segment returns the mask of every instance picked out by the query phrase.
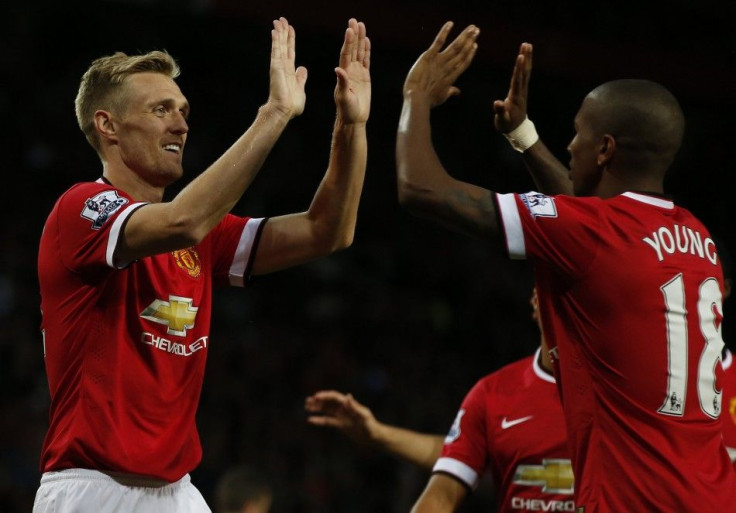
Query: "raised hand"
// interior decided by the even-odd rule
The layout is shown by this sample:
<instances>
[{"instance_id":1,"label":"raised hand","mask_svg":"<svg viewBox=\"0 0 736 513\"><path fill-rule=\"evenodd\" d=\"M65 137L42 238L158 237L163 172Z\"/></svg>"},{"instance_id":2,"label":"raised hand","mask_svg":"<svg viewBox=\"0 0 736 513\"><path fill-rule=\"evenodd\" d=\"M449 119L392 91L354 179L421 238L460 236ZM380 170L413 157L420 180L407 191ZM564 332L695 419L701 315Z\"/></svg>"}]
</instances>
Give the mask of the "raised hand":
<instances>
[{"instance_id":1,"label":"raised hand","mask_svg":"<svg viewBox=\"0 0 736 513\"><path fill-rule=\"evenodd\" d=\"M494 118L494 124L497 130L502 133L509 133L521 124L527 116L528 92L529 84L532 68L532 45L528 43L522 43L516 59L509 90L507 96L504 100L497 100L493 102Z\"/></svg>"},{"instance_id":2,"label":"raised hand","mask_svg":"<svg viewBox=\"0 0 736 513\"><path fill-rule=\"evenodd\" d=\"M303 112L306 100L305 85L307 78L307 69L302 66L295 69L295 31L285 18L273 21L271 58L270 67L270 81L269 102L287 115L290 119L299 115Z\"/></svg>"},{"instance_id":3,"label":"raised hand","mask_svg":"<svg viewBox=\"0 0 736 513\"><path fill-rule=\"evenodd\" d=\"M426 94L429 98L432 107L444 103L449 97L460 94L460 89L453 85L457 78L468 68L477 50L476 40L480 30L474 25L467 26L443 51L442 49L453 26L453 22L446 22L440 30L431 46L421 55L410 70L405 81L403 90L404 94L415 93Z\"/></svg>"},{"instance_id":4,"label":"raised hand","mask_svg":"<svg viewBox=\"0 0 736 513\"><path fill-rule=\"evenodd\" d=\"M365 123L369 116L371 97L370 60L371 46L364 23L351 18L346 29L344 41L340 54L339 66L335 68L337 80L334 96L339 116L344 123Z\"/></svg>"},{"instance_id":5,"label":"raised hand","mask_svg":"<svg viewBox=\"0 0 736 513\"><path fill-rule=\"evenodd\" d=\"M355 400L351 394L345 394L332 390L322 390L305 399L305 408L309 415L306 422L314 425L331 427L337 429L355 441L363 443L372 441L375 436L375 429L377 422L370 409Z\"/></svg>"}]
</instances>

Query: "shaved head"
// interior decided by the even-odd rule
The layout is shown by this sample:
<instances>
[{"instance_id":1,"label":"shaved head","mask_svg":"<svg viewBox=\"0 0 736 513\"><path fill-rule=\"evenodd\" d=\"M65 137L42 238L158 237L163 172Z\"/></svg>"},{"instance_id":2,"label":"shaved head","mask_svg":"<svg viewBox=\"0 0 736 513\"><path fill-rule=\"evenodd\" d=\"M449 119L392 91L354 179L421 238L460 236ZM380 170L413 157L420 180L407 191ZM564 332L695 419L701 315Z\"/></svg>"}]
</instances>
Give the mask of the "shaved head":
<instances>
[{"instance_id":1,"label":"shaved head","mask_svg":"<svg viewBox=\"0 0 736 513\"><path fill-rule=\"evenodd\" d=\"M608 82L599 86L589 93L585 100L586 107L590 109L592 128L598 135L609 134L616 140L617 157L622 168L634 169L643 167L649 169L658 168L663 172L669 167L681 145L685 127L684 115L678 101L666 88L652 81L636 79L623 79Z\"/></svg>"}]
</instances>

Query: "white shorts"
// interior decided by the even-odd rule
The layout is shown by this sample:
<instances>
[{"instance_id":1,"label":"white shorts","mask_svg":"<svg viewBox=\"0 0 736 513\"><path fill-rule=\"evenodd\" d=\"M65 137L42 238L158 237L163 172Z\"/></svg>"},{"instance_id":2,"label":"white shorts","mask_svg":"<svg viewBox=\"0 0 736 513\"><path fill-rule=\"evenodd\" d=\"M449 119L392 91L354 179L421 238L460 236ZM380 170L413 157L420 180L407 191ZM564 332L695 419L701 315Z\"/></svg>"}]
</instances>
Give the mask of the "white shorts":
<instances>
[{"instance_id":1,"label":"white shorts","mask_svg":"<svg viewBox=\"0 0 736 513\"><path fill-rule=\"evenodd\" d=\"M33 513L212 513L198 489L192 484L189 474L173 483L85 469L70 469L61 471L43 473L35 498Z\"/></svg>"}]
</instances>

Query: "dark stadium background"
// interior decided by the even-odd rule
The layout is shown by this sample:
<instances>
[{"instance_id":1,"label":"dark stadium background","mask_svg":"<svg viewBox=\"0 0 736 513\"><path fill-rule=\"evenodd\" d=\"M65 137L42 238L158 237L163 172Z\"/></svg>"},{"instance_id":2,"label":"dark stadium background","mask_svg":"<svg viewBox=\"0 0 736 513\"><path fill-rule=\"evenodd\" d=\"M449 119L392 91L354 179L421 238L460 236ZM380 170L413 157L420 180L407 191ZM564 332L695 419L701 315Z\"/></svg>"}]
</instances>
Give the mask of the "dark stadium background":
<instances>
[{"instance_id":1,"label":"dark stadium background","mask_svg":"<svg viewBox=\"0 0 736 513\"><path fill-rule=\"evenodd\" d=\"M29 512L39 477L39 449L47 422L48 392L43 369L36 263L37 242L45 218L57 196L75 181L97 179L102 167L75 124L73 102L79 78L93 58L119 50L129 53L166 48L183 67L179 83L192 106L183 180L171 194L215 159L247 128L267 94L271 19L284 15L297 29L297 63L309 68L306 111L292 122L235 212L255 216L277 215L306 209L325 168L334 113L334 69L348 17L365 21L372 41L373 104L370 121L368 169L354 245L346 251L305 266L256 279L250 289L221 291L216 300L206 381L198 417L205 457L192 478L208 499L218 476L231 464L247 462L274 476L277 497L273 513L408 511L426 482L427 474L377 451L355 446L336 433L305 425L304 396L323 387L350 391L382 420L414 429L445 433L465 393L480 377L534 351L539 339L527 305L531 287L528 264L497 258L483 243L458 236L407 214L397 204L393 151L404 75L446 19L460 27L473 22L481 28L477 58L458 83L464 93L434 112L433 134L438 151L453 176L504 192L528 190L534 187L518 157L492 127L491 100L505 96L515 55L522 40L536 44L529 111L548 146L566 163L573 117L585 93L608 79L638 77L661 81L679 97L688 120L685 142L667 186L678 202L698 214L733 252L736 247L732 194L736 84L736 3L725 1L628 2L623 0L440 2L373 0L368 2L193 0L100 0L93 2L9 1L0 8L0 95L3 216L0 263L0 512ZM468 512L489 511L489 492L484 484L462 509ZM728 320L723 332L733 347L735 329ZM726 317L733 315L733 299L726 306Z\"/></svg>"}]
</instances>

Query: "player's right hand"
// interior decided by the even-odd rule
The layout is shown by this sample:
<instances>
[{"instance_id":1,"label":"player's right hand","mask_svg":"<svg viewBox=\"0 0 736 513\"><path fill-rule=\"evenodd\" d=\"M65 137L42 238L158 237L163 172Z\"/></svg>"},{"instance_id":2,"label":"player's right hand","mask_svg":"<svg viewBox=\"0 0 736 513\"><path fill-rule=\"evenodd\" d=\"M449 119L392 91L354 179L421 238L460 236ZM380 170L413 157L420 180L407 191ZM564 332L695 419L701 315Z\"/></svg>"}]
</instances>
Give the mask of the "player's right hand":
<instances>
[{"instance_id":1,"label":"player's right hand","mask_svg":"<svg viewBox=\"0 0 736 513\"><path fill-rule=\"evenodd\" d=\"M455 81L469 66L477 50L476 40L480 30L472 24L467 27L443 50L442 49L453 26L453 22L446 22L440 30L431 46L424 52L420 56L408 73L403 88L404 94L421 94L427 96L432 107L442 104L450 97L460 94L460 89L454 85Z\"/></svg>"},{"instance_id":2,"label":"player's right hand","mask_svg":"<svg viewBox=\"0 0 736 513\"><path fill-rule=\"evenodd\" d=\"M283 113L291 119L301 114L304 110L306 100L305 85L307 78L307 69L302 66L295 68L295 29L282 17L273 21L274 28L271 32L272 38L272 45L270 67L270 87L268 103Z\"/></svg>"},{"instance_id":3,"label":"player's right hand","mask_svg":"<svg viewBox=\"0 0 736 513\"><path fill-rule=\"evenodd\" d=\"M309 414L306 421L312 425L333 427L357 442L366 443L374 439L377 422L370 409L355 400L351 394L346 394L333 390L321 390L306 398L305 403L305 409Z\"/></svg>"}]
</instances>

